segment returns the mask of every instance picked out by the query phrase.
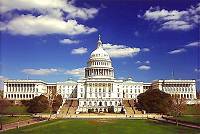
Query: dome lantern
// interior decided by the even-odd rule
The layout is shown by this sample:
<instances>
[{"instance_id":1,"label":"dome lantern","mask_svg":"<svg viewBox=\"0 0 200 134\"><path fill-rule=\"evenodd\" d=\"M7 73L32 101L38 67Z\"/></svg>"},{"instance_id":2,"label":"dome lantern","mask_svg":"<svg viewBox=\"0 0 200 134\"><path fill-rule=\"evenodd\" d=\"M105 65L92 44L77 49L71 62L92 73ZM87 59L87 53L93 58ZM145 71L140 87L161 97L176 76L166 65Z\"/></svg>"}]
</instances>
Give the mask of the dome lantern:
<instances>
[{"instance_id":1,"label":"dome lantern","mask_svg":"<svg viewBox=\"0 0 200 134\"><path fill-rule=\"evenodd\" d=\"M97 44L97 47L104 47L102 45L101 36L100 34L99 37Z\"/></svg>"}]
</instances>

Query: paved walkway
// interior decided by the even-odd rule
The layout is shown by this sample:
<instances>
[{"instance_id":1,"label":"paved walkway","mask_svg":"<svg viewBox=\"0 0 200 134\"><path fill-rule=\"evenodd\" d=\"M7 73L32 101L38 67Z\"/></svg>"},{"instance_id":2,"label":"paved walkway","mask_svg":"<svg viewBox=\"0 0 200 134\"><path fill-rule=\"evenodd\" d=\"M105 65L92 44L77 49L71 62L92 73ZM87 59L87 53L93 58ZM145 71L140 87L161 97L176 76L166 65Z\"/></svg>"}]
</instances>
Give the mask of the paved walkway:
<instances>
[{"instance_id":1,"label":"paved walkway","mask_svg":"<svg viewBox=\"0 0 200 134\"><path fill-rule=\"evenodd\" d=\"M0 131L0 132L5 131L12 129L13 129L21 127L30 125L35 124L37 123L47 121L45 120L31 119L29 120L28 120L17 122L6 124L3 125L3 129L1 130Z\"/></svg>"},{"instance_id":2,"label":"paved walkway","mask_svg":"<svg viewBox=\"0 0 200 134\"><path fill-rule=\"evenodd\" d=\"M130 115L124 114L119 114L103 113L82 113L80 114L66 114L68 115L61 114L55 115L57 114L52 115L51 118L51 119L60 118L114 118L118 119L125 118L129 119L127 118L147 119L148 117L155 118L161 118L162 116L163 115L155 114L134 114ZM49 118L49 114L38 114L36 115L33 116L36 117Z\"/></svg>"}]
</instances>

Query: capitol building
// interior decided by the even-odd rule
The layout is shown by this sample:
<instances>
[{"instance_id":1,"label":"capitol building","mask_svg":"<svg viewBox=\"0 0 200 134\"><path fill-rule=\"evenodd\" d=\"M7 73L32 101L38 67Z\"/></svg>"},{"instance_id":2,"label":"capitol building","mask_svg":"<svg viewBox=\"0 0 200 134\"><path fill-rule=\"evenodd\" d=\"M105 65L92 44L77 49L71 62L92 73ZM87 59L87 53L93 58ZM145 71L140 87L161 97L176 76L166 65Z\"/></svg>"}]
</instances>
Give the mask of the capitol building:
<instances>
[{"instance_id":1,"label":"capitol building","mask_svg":"<svg viewBox=\"0 0 200 134\"><path fill-rule=\"evenodd\" d=\"M103 48L101 40L99 36L97 43L97 48L91 54L87 62L87 66L85 68L85 77L82 79L76 81L71 79L63 82L49 83L39 80L8 80L4 81L4 98L17 101L20 100L28 100L33 98L42 94L47 96L49 99L54 94L61 94L65 103L66 101L71 100L76 102L75 113L87 112L90 110L97 112L107 112L111 106L112 108L113 106L114 112L119 112L123 109L124 105L124 100L132 100L137 101L137 96L147 90L152 89L158 89L171 95L172 96L177 96L180 98L184 98L187 100L196 100L196 80L177 80L173 79L169 80L157 80L150 83L139 82L129 78L125 80L117 79L115 77L114 69L112 65L112 61L109 55Z\"/></svg>"}]
</instances>

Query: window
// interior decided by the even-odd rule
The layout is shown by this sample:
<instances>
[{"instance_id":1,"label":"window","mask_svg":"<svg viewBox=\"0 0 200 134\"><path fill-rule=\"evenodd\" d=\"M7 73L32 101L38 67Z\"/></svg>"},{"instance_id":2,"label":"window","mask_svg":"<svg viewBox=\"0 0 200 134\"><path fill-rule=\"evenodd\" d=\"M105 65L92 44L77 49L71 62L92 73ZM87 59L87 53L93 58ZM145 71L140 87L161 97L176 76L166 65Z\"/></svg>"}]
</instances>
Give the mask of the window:
<instances>
[{"instance_id":1,"label":"window","mask_svg":"<svg viewBox=\"0 0 200 134\"><path fill-rule=\"evenodd\" d=\"M105 106L107 106L107 102L105 102Z\"/></svg>"}]
</instances>

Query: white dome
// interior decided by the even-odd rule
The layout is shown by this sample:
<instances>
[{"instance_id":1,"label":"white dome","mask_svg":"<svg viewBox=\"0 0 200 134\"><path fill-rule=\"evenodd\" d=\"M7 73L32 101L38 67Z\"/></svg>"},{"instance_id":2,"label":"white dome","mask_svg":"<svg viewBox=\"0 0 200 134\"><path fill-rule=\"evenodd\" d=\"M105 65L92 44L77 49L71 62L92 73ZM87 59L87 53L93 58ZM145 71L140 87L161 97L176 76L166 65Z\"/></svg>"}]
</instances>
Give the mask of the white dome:
<instances>
[{"instance_id":1,"label":"white dome","mask_svg":"<svg viewBox=\"0 0 200 134\"><path fill-rule=\"evenodd\" d=\"M110 58L107 52L105 50L104 51L102 47L99 47L91 53L90 59L95 59L93 60L97 59L108 60L110 60Z\"/></svg>"},{"instance_id":2,"label":"white dome","mask_svg":"<svg viewBox=\"0 0 200 134\"><path fill-rule=\"evenodd\" d=\"M97 43L98 44L97 49L92 52L90 56L90 59L93 60L99 59L104 60L109 60L110 62L110 58L109 55L103 48L102 43L100 39L100 37Z\"/></svg>"}]
</instances>

